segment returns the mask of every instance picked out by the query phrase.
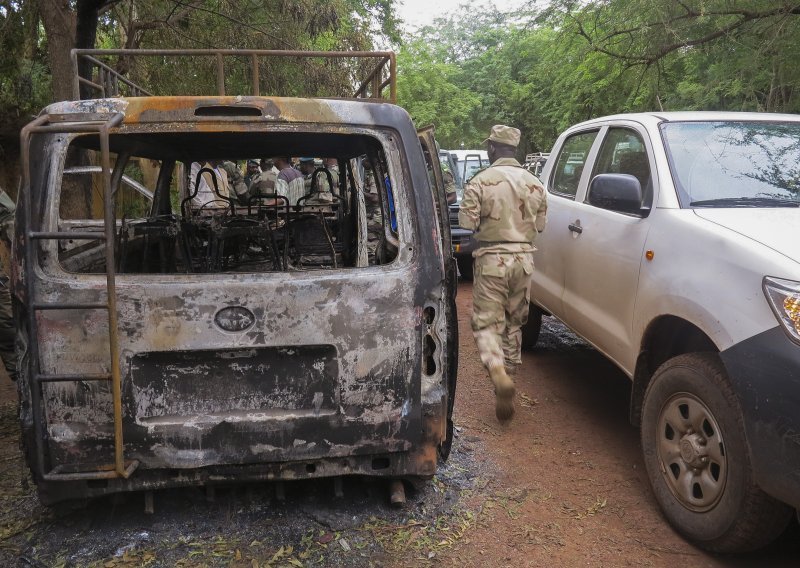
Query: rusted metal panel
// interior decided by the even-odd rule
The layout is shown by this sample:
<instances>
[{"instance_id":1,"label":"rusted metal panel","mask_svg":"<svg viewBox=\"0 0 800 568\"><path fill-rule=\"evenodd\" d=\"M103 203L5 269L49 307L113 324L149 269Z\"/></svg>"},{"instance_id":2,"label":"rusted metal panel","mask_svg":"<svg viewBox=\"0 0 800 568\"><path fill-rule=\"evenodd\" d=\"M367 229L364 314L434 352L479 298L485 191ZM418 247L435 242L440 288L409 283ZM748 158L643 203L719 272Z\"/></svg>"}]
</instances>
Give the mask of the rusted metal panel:
<instances>
[{"instance_id":1,"label":"rusted metal panel","mask_svg":"<svg viewBox=\"0 0 800 568\"><path fill-rule=\"evenodd\" d=\"M306 59L319 59L344 60L362 59L372 60L375 65L352 96L358 99L382 99L385 88L389 87L389 102L396 103L396 57L393 51L324 51L290 50L226 49L73 49L70 55L73 71L73 94L76 101L81 98L80 85L85 85L99 97L121 96L120 84L126 87L128 96L154 95L146 89L134 83L114 69L104 58L128 57L133 58L186 56L196 58L211 57L215 58L217 94L224 95L226 90L225 79L225 58L248 58L250 65L249 73L252 78L252 92L235 94L259 96L259 59L280 58L289 58L295 61ZM92 69L96 68L100 83L79 75L79 64L81 60L87 62ZM170 93L156 93L162 97Z\"/></svg>"}]
</instances>

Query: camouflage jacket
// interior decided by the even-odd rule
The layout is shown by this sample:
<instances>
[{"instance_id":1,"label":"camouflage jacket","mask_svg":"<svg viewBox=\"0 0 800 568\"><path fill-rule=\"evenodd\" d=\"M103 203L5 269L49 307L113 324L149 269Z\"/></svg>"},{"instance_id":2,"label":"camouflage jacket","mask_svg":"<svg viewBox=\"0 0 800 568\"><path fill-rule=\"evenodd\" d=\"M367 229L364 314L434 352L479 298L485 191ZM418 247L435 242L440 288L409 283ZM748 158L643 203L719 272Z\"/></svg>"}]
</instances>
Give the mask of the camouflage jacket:
<instances>
[{"instance_id":1,"label":"camouflage jacket","mask_svg":"<svg viewBox=\"0 0 800 568\"><path fill-rule=\"evenodd\" d=\"M225 170L230 184L234 190L237 198L241 201L246 201L246 197L248 185L237 165L233 162L229 161L224 161L222 164L223 169Z\"/></svg>"},{"instance_id":2,"label":"camouflage jacket","mask_svg":"<svg viewBox=\"0 0 800 568\"><path fill-rule=\"evenodd\" d=\"M541 182L512 158L500 158L489 167L475 175L466 186L459 213L459 223L461 227L476 231L476 237L480 244L473 256L479 256L488 252L529 252L535 250L533 244L537 234L544 230L546 221L546 193Z\"/></svg>"}]
</instances>

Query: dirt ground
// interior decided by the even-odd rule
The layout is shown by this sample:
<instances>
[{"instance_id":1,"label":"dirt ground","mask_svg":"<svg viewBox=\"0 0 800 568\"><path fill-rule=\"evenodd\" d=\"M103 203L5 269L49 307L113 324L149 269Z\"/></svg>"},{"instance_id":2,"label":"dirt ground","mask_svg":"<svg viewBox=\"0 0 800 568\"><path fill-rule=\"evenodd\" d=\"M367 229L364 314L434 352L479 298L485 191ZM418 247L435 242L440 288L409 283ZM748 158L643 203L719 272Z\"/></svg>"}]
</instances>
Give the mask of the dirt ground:
<instances>
[{"instance_id":1,"label":"dirt ground","mask_svg":"<svg viewBox=\"0 0 800 568\"><path fill-rule=\"evenodd\" d=\"M682 562L694 567L800 566L800 531L795 523L778 544L760 553L732 558L708 555L687 543L664 522L651 495L639 453L637 431L627 423L628 380L619 370L556 322L546 319L538 349L524 355L524 364L517 377L517 415L509 427L496 424L490 387L477 355L470 331L471 286L463 283L459 289L460 343L459 382L455 408L456 436L450 461L440 466L435 479L410 496L404 509L390 509L385 483L360 479L346 480L344 498L335 498L331 480L287 483L285 500L277 500L274 484L218 488L213 498L201 489L160 491L156 494L154 515L144 515L142 495L94 500L76 507L48 509L39 504L20 455L13 389L6 377L0 379L0 466L0 566L250 566L669 566Z\"/></svg>"}]
</instances>

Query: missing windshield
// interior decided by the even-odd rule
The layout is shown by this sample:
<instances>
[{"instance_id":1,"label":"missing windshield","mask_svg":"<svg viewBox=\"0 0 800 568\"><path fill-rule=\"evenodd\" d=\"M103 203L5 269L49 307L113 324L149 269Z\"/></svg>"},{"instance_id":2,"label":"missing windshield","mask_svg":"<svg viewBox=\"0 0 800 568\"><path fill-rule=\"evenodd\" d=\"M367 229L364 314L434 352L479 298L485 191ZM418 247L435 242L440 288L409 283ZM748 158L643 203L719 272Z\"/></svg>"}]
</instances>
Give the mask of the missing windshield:
<instances>
[{"instance_id":1,"label":"missing windshield","mask_svg":"<svg viewBox=\"0 0 800 568\"><path fill-rule=\"evenodd\" d=\"M398 253L398 204L385 150L373 136L288 132L274 133L237 132L120 134L111 136L111 185L114 196L115 230L115 270L120 273L208 273L275 272L318 269L360 268L393 262ZM103 273L106 269L106 253L103 238L104 183L96 135L75 137L67 150L58 197L58 230L76 233L76 238L58 242L58 259L63 269L77 273Z\"/></svg>"}]
</instances>

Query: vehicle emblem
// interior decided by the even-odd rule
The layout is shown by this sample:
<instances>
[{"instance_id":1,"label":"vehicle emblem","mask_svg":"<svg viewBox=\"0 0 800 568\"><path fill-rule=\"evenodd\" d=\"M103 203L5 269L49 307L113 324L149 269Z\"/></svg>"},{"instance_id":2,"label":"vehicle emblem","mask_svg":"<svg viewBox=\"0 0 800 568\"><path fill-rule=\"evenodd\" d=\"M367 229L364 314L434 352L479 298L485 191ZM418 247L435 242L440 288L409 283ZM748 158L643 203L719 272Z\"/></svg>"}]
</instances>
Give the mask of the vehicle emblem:
<instances>
[{"instance_id":1,"label":"vehicle emblem","mask_svg":"<svg viewBox=\"0 0 800 568\"><path fill-rule=\"evenodd\" d=\"M246 308L239 306L234 306L221 309L216 314L214 319L217 326L226 331L233 332L241 332L251 327L255 322L255 317L253 313Z\"/></svg>"}]
</instances>

